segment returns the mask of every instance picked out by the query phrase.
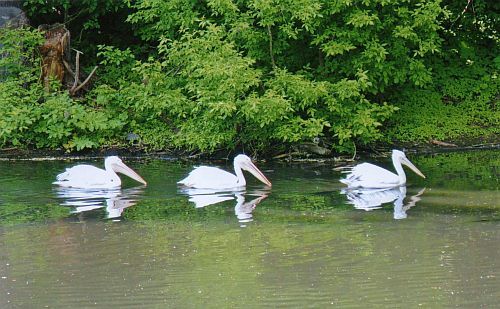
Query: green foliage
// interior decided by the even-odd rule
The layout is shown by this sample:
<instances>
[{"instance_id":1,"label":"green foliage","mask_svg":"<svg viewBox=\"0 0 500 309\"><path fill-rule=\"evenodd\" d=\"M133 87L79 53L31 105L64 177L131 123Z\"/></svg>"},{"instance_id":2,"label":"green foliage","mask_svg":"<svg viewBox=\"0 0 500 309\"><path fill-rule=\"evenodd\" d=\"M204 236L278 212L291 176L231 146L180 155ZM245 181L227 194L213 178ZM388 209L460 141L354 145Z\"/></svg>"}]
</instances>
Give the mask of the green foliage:
<instances>
[{"instance_id":1,"label":"green foliage","mask_svg":"<svg viewBox=\"0 0 500 309\"><path fill-rule=\"evenodd\" d=\"M22 147L35 146L39 148L58 148L63 147L69 150L80 150L86 148L94 148L112 140L116 135L116 129L120 129L123 125L120 120L113 119L109 113L89 108L70 98L67 93L63 92L46 93L37 82L26 89L23 85L12 81L0 83L0 145Z\"/></svg>"},{"instance_id":2,"label":"green foliage","mask_svg":"<svg viewBox=\"0 0 500 309\"><path fill-rule=\"evenodd\" d=\"M100 18L112 12L115 12L124 7L125 5L124 1L104 0L81 0L77 1L65 0L23 0L23 9L30 17L35 19L37 23L52 23L57 22L67 24L81 22L80 26L83 30L100 28Z\"/></svg>"},{"instance_id":3,"label":"green foliage","mask_svg":"<svg viewBox=\"0 0 500 309\"><path fill-rule=\"evenodd\" d=\"M466 61L456 56L452 59L447 59L447 65L435 65L439 69L436 74L434 87L420 90L406 89L401 93L394 95L394 100L399 100L397 104L401 107L399 111L393 115L387 134L390 139L406 142L424 142L434 139L462 143L463 139L478 138L488 140L499 134L500 113L498 103L498 95L500 91L500 81L492 63L487 58L476 62Z\"/></svg>"},{"instance_id":4,"label":"green foliage","mask_svg":"<svg viewBox=\"0 0 500 309\"><path fill-rule=\"evenodd\" d=\"M99 71L99 77L98 84L101 84L113 86L118 86L118 84L122 79L123 76L128 76L128 80L132 80L134 77L130 75L135 64L136 58L129 48L122 50L111 46L101 45L97 45L98 51L97 56L100 61L101 68Z\"/></svg>"},{"instance_id":5,"label":"green foliage","mask_svg":"<svg viewBox=\"0 0 500 309\"><path fill-rule=\"evenodd\" d=\"M167 110L165 114L175 135L172 141L175 146L211 151L222 148L246 147L262 150L276 143L292 143L311 140L316 137L327 137L338 150L350 150L355 143L368 143L381 138L380 128L383 122L396 108L372 96L388 87L409 82L420 87L431 83L431 75L425 57L439 50L441 40L436 31L440 30L439 19L445 12L436 1L391 5L384 1L362 2L360 6L351 6L349 1L329 2L311 0L307 1L209 1L207 5L188 3L181 1L136 1L131 7L137 10L127 17L144 40L158 42L164 81L153 96L164 91L180 90L182 107ZM135 93L136 84L119 91ZM381 15L393 17L380 19Z\"/></svg>"},{"instance_id":6,"label":"green foliage","mask_svg":"<svg viewBox=\"0 0 500 309\"><path fill-rule=\"evenodd\" d=\"M8 30L3 28L0 32L5 39L3 47L5 57L0 61L6 70L6 79L0 82L0 146L28 147L33 146L40 148L58 148L62 147L69 150L80 150L86 148L94 148L114 140L123 124L120 120L115 118L113 113L104 110L94 109L70 97L67 92L58 90L59 84L49 93L44 90L38 80L38 73L40 69L35 47L39 44L41 35L37 31L26 29ZM19 42L19 37L23 39Z\"/></svg>"},{"instance_id":7,"label":"green foliage","mask_svg":"<svg viewBox=\"0 0 500 309\"><path fill-rule=\"evenodd\" d=\"M96 46L103 44L118 46L125 48L138 43L134 36L130 25L125 22L129 12L129 9L124 0L80 0L76 1L70 0L23 0L22 3L24 12L26 12L31 24L35 28L42 24L52 25L56 23L63 24L71 32L71 47L83 52L84 56L79 60L82 66L87 66L95 65L96 61L95 56L98 51Z\"/></svg>"},{"instance_id":8,"label":"green foliage","mask_svg":"<svg viewBox=\"0 0 500 309\"><path fill-rule=\"evenodd\" d=\"M134 112L128 114L127 119L143 125L133 128L134 132L147 125L147 121L136 118L135 110L147 115L153 112L155 117L166 120L163 126L172 130L172 145L184 148L211 151L222 148L236 148L244 145L255 150L263 150L277 142L289 143L310 140L319 136L331 136L342 149L350 149L353 139L365 142L380 138L379 125L395 109L389 105L370 102L364 94L371 84L365 71L358 71L353 79L345 78L337 82L312 80L306 73L296 73L277 68L266 74L261 70L255 68L255 60L239 52L236 44L222 27L203 21L198 30L184 33L178 41L165 38L159 41L159 53L164 58L138 63L133 71L143 77L134 81L122 82L118 88L103 87L98 92L107 96L113 91L119 99L107 100L107 104L113 102Z\"/></svg>"},{"instance_id":9,"label":"green foliage","mask_svg":"<svg viewBox=\"0 0 500 309\"><path fill-rule=\"evenodd\" d=\"M443 4L449 9L450 13L446 22L447 26L444 36L451 48L456 48L456 45L464 44L489 49L493 51L498 50L498 43L500 43L500 38L498 32L498 21L500 17L500 5L497 1L481 0L476 0L473 2L465 2L444 0Z\"/></svg>"},{"instance_id":10,"label":"green foliage","mask_svg":"<svg viewBox=\"0 0 500 309\"><path fill-rule=\"evenodd\" d=\"M440 6L438 1L413 1L392 3L385 1L362 1L357 5L351 5L351 1L329 1L323 5L325 10L331 17L325 20L321 30L313 40L313 44L318 46L325 55L325 68L330 72L340 72L348 76L353 76L360 70L366 71L371 84L369 91L373 93L379 93L387 88L392 87L410 82L417 86L422 86L430 82L429 74L430 68L426 61L429 55L439 51L441 44L441 39L437 32L441 27L439 21L446 11Z\"/></svg>"},{"instance_id":11,"label":"green foliage","mask_svg":"<svg viewBox=\"0 0 500 309\"><path fill-rule=\"evenodd\" d=\"M195 5L201 5L194 1L184 0L175 0L171 1L127 1L131 7L135 9L135 12L127 17L127 21L136 26L136 31L144 41L154 41L163 36L171 38L176 37L178 33L190 28L197 23L199 16L195 9Z\"/></svg>"},{"instance_id":12,"label":"green foliage","mask_svg":"<svg viewBox=\"0 0 500 309\"><path fill-rule=\"evenodd\" d=\"M433 0L391 2L386 0L285 0L215 0L196 2L183 0L83 1L56 0L48 4L44 1L26 0L24 4L33 20L65 22L73 33L82 33L79 42L90 57L89 62L99 63L98 79L86 97L75 99L60 90L47 94L35 85L38 64L30 60L23 77L17 77L16 59L34 57L35 32L26 33L26 55L15 55L15 51L0 61L11 63L14 81L5 81L1 87L6 90L0 97L3 114L1 137L4 145L34 145L38 147L81 149L124 143L126 134L133 133L139 137L134 143L146 149L177 148L209 152L221 149L230 150L266 151L277 145L286 145L320 139L326 146L339 151L352 151L355 146L388 139L406 141L476 137L484 133L497 134L498 111L495 101L498 95L498 66L493 65L498 37L493 29L497 6L482 0L475 4L478 13L476 21L461 13L464 5ZM6 39L13 47L15 35L7 33ZM109 20L122 25L124 30L119 30ZM480 40L474 41L474 33L480 33ZM443 127L443 118L449 119Z\"/></svg>"},{"instance_id":13,"label":"green foliage","mask_svg":"<svg viewBox=\"0 0 500 309\"><path fill-rule=\"evenodd\" d=\"M401 92L391 94L391 100L401 108L392 118L386 136L394 141L413 142L426 142L432 139L462 143L464 139L494 139L499 133L498 125L500 116L498 108L498 97L500 85L495 57L498 53L498 36L494 30L494 20L498 20L498 5L493 2L479 0L474 2L474 9L466 3L456 2L445 3L450 10L443 23L446 27L440 35L445 39L446 48L441 56L433 59L433 82L425 89L404 88Z\"/></svg>"},{"instance_id":14,"label":"green foliage","mask_svg":"<svg viewBox=\"0 0 500 309\"><path fill-rule=\"evenodd\" d=\"M0 80L5 79L18 78L23 79L27 78L32 80L37 72L36 71L38 59L34 49L42 43L42 34L38 32L32 31L27 28L9 29L11 28L0 28Z\"/></svg>"}]
</instances>

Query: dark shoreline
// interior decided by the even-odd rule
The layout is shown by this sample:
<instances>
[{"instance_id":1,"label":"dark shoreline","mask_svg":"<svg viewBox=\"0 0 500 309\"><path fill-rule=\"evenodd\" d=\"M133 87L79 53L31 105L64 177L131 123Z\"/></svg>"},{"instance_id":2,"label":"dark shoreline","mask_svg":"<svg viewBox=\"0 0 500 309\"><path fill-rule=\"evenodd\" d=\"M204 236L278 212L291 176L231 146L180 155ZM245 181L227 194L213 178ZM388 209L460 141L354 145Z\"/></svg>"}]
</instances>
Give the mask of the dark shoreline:
<instances>
[{"instance_id":1,"label":"dark shoreline","mask_svg":"<svg viewBox=\"0 0 500 309\"><path fill-rule=\"evenodd\" d=\"M227 160L234 156L235 152L231 151L221 152L209 155L203 154L190 155L186 153L171 151L156 151L149 152L142 149L130 148L109 148L68 153L62 150L19 149L17 148L7 148L5 149L0 149L0 160L8 161L25 160L31 160L35 161L44 160L80 160L92 158L102 158L109 155L117 155L125 158L138 159L154 159L179 161L214 161ZM356 158L363 157L371 157L386 156L391 149L402 149L408 153L419 154L428 154L465 151L490 150L500 150L500 143L489 143L485 144L478 144L472 145L447 147L431 145L408 147L410 146L380 146L369 149L359 149L355 155L344 154L323 156L311 153L292 151L271 156L263 156L258 158L259 160L272 161L303 162L309 162L328 161L339 162L352 161Z\"/></svg>"}]
</instances>

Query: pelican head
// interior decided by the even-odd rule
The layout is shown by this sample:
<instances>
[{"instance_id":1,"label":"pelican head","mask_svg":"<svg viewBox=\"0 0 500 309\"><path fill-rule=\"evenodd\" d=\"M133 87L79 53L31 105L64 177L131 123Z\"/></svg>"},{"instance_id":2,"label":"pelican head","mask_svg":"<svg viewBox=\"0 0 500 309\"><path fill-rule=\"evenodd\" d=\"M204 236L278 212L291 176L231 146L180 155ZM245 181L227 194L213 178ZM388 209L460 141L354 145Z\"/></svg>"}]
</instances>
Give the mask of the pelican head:
<instances>
[{"instance_id":1,"label":"pelican head","mask_svg":"<svg viewBox=\"0 0 500 309\"><path fill-rule=\"evenodd\" d=\"M402 164L407 166L418 175L424 178L426 178L424 174L408 160L404 152L397 150L393 150L392 153L392 158L393 162L399 162Z\"/></svg>"},{"instance_id":2,"label":"pelican head","mask_svg":"<svg viewBox=\"0 0 500 309\"><path fill-rule=\"evenodd\" d=\"M249 172L253 175L259 180L265 184L269 186L272 186L271 182L267 179L264 175L254 164L251 159L251 158L246 155L240 154L234 158L234 163L235 171L238 167Z\"/></svg>"},{"instance_id":3,"label":"pelican head","mask_svg":"<svg viewBox=\"0 0 500 309\"><path fill-rule=\"evenodd\" d=\"M110 156L105 158L105 169L107 170L111 170L117 173L121 173L147 186L147 182L133 170L123 163L121 159L119 157L115 156Z\"/></svg>"}]
</instances>

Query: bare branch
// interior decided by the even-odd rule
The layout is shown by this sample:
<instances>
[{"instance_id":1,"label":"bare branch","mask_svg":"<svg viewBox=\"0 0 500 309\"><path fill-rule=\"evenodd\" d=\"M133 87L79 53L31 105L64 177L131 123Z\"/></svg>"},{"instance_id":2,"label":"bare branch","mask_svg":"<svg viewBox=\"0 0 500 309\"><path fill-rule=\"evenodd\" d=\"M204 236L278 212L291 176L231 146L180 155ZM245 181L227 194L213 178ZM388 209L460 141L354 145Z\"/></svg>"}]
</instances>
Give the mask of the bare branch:
<instances>
[{"instance_id":1,"label":"bare branch","mask_svg":"<svg viewBox=\"0 0 500 309\"><path fill-rule=\"evenodd\" d=\"M79 78L79 58L81 53L82 55L82 52L75 50L77 54L76 55L76 70L74 79L74 83L72 87L71 86L71 91L72 91L78 86Z\"/></svg>"},{"instance_id":2,"label":"bare branch","mask_svg":"<svg viewBox=\"0 0 500 309\"><path fill-rule=\"evenodd\" d=\"M94 74L98 67L99 66L95 66L94 68L85 80L77 87L73 90L73 88L72 87L71 93L74 94L78 91L89 82L89 81Z\"/></svg>"},{"instance_id":3,"label":"bare branch","mask_svg":"<svg viewBox=\"0 0 500 309\"><path fill-rule=\"evenodd\" d=\"M461 13L452 23L452 25L466 13L469 7L470 4L471 6L471 3L473 7L473 0L468 0L467 3L467 4Z\"/></svg>"},{"instance_id":4,"label":"bare branch","mask_svg":"<svg viewBox=\"0 0 500 309\"><path fill-rule=\"evenodd\" d=\"M63 63L66 69L70 74L74 76L75 74L71 68L68 62L63 59Z\"/></svg>"}]
</instances>

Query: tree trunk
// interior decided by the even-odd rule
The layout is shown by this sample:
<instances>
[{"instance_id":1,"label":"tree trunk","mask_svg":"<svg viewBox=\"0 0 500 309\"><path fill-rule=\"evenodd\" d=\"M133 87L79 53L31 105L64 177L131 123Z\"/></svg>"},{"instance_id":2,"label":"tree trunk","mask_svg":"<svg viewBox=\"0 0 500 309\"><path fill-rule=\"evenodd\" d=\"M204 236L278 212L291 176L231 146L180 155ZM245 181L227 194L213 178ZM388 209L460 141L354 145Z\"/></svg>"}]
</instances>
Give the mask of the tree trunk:
<instances>
[{"instance_id":1,"label":"tree trunk","mask_svg":"<svg viewBox=\"0 0 500 309\"><path fill-rule=\"evenodd\" d=\"M44 32L45 40L44 44L38 48L42 56L42 74L41 78L46 90L50 90L50 80L58 80L61 84L65 86L67 79L71 77L66 73L64 62L68 63L68 61L70 54L70 33L62 24L57 24L53 25L41 25L38 29Z\"/></svg>"}]
</instances>

